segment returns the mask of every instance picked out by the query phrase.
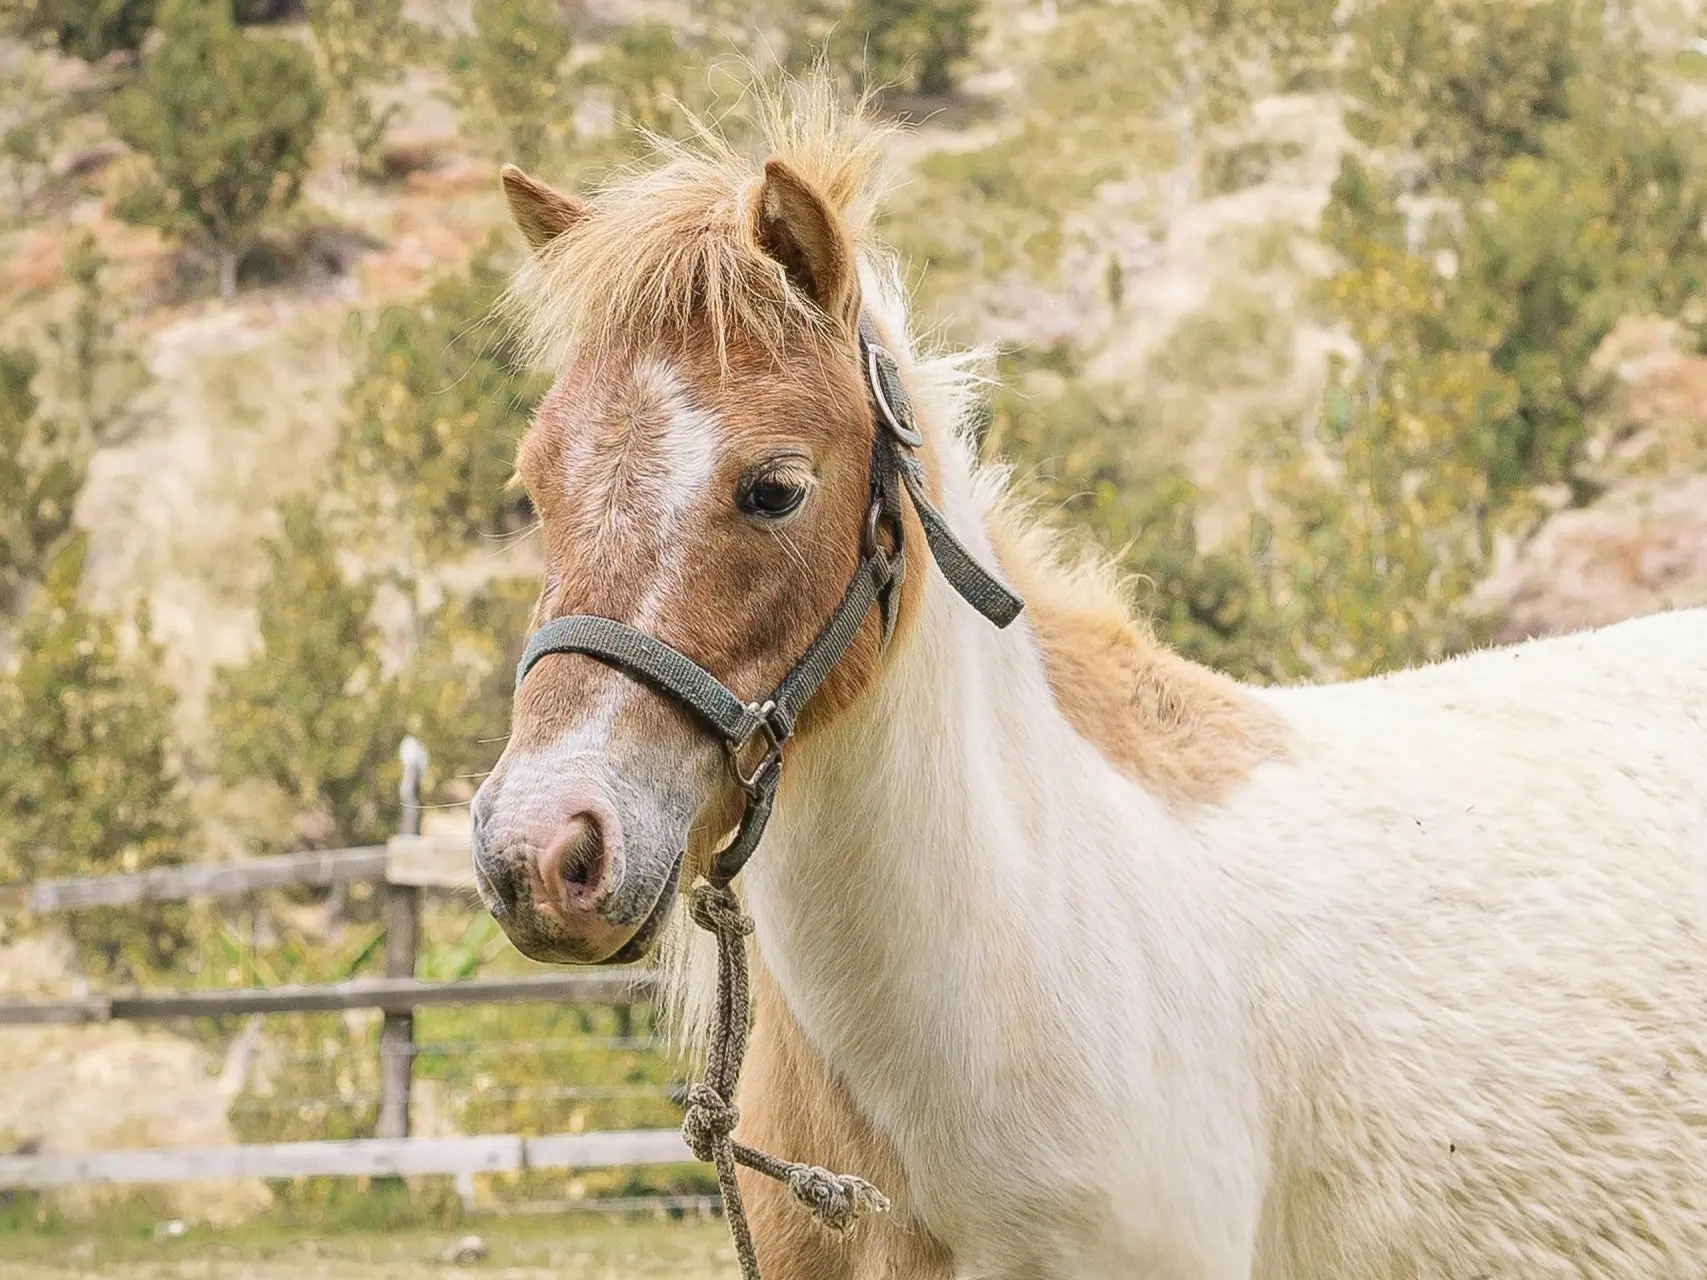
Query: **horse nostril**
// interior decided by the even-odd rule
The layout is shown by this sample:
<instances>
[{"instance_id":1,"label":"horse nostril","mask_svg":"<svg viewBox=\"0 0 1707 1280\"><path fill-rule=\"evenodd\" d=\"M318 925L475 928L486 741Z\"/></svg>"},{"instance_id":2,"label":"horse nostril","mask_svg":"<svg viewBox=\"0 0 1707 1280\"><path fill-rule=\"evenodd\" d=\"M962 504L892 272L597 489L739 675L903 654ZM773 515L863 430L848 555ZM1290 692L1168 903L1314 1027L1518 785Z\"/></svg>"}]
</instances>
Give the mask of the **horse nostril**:
<instances>
[{"instance_id":1,"label":"horse nostril","mask_svg":"<svg viewBox=\"0 0 1707 1280\"><path fill-rule=\"evenodd\" d=\"M548 893L562 892L571 907L583 911L596 904L605 889L609 862L605 834L597 815L584 812L576 815L567 822L541 860L541 873Z\"/></svg>"},{"instance_id":2,"label":"horse nostril","mask_svg":"<svg viewBox=\"0 0 1707 1280\"><path fill-rule=\"evenodd\" d=\"M560 869L560 873L565 883L572 886L589 887L597 877L602 853L602 840L596 822L582 818L571 824L571 834L568 835Z\"/></svg>"}]
</instances>

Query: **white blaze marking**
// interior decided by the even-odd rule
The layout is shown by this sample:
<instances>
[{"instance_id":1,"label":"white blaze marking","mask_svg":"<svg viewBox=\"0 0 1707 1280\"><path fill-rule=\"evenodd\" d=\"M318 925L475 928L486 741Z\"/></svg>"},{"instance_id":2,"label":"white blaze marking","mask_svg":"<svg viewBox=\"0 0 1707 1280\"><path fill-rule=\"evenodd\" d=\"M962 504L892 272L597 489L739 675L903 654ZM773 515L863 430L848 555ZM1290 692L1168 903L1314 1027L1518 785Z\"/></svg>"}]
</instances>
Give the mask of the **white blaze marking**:
<instances>
[{"instance_id":1,"label":"white blaze marking","mask_svg":"<svg viewBox=\"0 0 1707 1280\"><path fill-rule=\"evenodd\" d=\"M623 398L634 418L625 426L636 434L613 455L600 457L591 438L584 436L565 451L565 478L575 496L596 505L608 530L645 529L661 544L675 540L696 504L708 495L718 458L719 430L717 417L695 405L680 377L671 367L657 360L643 360L632 371L632 388Z\"/></svg>"},{"instance_id":2,"label":"white blaze marking","mask_svg":"<svg viewBox=\"0 0 1707 1280\"><path fill-rule=\"evenodd\" d=\"M671 366L654 358L637 362L631 371L632 387L620 396L634 417L626 426L636 435L621 445L631 456L598 456L591 433L581 433L565 451L564 466L574 496L600 512L601 539L611 539L598 553L622 557L624 540L643 539L659 548L660 556L630 624L650 631L679 597L694 547L687 537L687 523L698 504L709 499L718 461L719 425L715 415L695 405L681 377ZM550 764L561 764L564 758L598 751L625 706L641 692L627 674L609 671L596 707L580 725L548 748Z\"/></svg>"},{"instance_id":3,"label":"white blaze marking","mask_svg":"<svg viewBox=\"0 0 1707 1280\"><path fill-rule=\"evenodd\" d=\"M657 444L657 464L652 476L659 481L656 492L648 496L647 506L659 522L658 535L667 540L674 536L685 517L708 493L715 473L719 431L715 416L693 404L675 371L661 364L648 361L636 369L636 382L648 382L659 394L667 413Z\"/></svg>"}]
</instances>

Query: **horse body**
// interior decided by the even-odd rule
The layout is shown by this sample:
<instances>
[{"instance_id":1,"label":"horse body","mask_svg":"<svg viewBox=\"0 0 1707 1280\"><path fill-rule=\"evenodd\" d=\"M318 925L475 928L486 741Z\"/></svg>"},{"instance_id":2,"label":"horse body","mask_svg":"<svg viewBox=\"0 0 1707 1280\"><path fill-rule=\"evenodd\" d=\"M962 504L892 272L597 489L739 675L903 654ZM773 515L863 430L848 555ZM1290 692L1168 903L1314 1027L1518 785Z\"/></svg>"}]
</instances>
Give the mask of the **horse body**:
<instances>
[{"instance_id":1,"label":"horse body","mask_svg":"<svg viewBox=\"0 0 1707 1280\"><path fill-rule=\"evenodd\" d=\"M1296 763L1257 771L1236 803L1198 824L1206 848L1222 851L1245 899L1248 973L1264 1051L1266 1137L1272 1171L1258 1276L1683 1276L1707 1257L1707 784L1707 610L1691 610L1532 643L1354 685L1266 693L1297 729Z\"/></svg>"},{"instance_id":2,"label":"horse body","mask_svg":"<svg viewBox=\"0 0 1707 1280\"><path fill-rule=\"evenodd\" d=\"M801 1030L905 1168L912 1215L970 1277L1306 1277L1671 1274L1707 1251L1707 834L1707 611L1680 612L1348 685L1249 693L1285 722L1289 745L1213 805L1168 806L1064 720L1035 644L986 631L940 588L873 695L797 758L766 856L748 872L761 949ZM972 538L970 501L961 501L962 537Z\"/></svg>"}]
</instances>

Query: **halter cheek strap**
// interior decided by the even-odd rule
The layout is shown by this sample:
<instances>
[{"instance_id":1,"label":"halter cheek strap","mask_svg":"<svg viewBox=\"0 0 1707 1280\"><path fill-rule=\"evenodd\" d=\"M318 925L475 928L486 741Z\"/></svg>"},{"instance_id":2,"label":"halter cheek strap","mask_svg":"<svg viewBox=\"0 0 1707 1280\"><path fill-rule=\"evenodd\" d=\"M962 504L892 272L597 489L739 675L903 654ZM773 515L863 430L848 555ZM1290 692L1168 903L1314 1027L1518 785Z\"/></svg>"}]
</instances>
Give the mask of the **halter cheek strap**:
<instances>
[{"instance_id":1,"label":"halter cheek strap","mask_svg":"<svg viewBox=\"0 0 1707 1280\"><path fill-rule=\"evenodd\" d=\"M860 322L861 355L876 426L871 472L871 501L861 533L861 563L835 611L782 682L763 700L748 703L682 652L622 622L592 615L569 616L544 624L528 641L517 671L518 687L540 660L554 653L592 656L681 704L725 744L733 772L747 799L734 839L717 854L709 877L715 886L728 886L756 848L770 815L780 777L783 747L793 735L800 713L853 642L873 604L880 608L885 644L893 631L905 566L903 492L920 519L934 561L956 592L997 627L1007 627L1021 612L1024 602L969 554L925 494L924 471L910 451L922 442L893 358L879 343L868 316ZM886 551L877 537L879 523L889 525L894 546ZM762 741L762 752L749 766L753 746Z\"/></svg>"}]
</instances>

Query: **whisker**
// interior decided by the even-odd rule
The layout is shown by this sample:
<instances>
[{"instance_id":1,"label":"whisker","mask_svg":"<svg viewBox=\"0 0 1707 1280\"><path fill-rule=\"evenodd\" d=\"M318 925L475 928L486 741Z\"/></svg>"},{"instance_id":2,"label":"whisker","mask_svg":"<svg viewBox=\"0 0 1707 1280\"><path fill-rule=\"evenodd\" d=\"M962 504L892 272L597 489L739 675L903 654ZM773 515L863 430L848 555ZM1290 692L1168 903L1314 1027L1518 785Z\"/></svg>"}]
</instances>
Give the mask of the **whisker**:
<instances>
[{"instance_id":1,"label":"whisker","mask_svg":"<svg viewBox=\"0 0 1707 1280\"><path fill-rule=\"evenodd\" d=\"M803 573L809 572L809 566L804 556L786 530L776 529L771 531L774 539L779 542Z\"/></svg>"}]
</instances>

